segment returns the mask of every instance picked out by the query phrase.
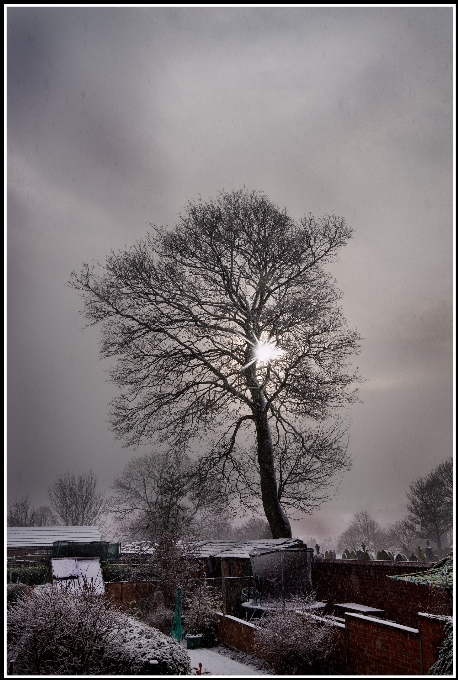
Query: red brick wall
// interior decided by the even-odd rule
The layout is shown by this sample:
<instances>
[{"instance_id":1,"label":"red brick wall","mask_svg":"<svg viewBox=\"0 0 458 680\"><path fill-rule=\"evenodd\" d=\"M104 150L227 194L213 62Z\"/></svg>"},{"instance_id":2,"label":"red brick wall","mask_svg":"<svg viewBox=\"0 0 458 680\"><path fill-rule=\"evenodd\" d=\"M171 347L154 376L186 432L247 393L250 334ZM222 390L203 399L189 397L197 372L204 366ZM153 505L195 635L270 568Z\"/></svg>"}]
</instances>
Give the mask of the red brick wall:
<instances>
[{"instance_id":1,"label":"red brick wall","mask_svg":"<svg viewBox=\"0 0 458 680\"><path fill-rule=\"evenodd\" d=\"M326 613L331 613L335 603L352 602L382 609L386 612L385 618L390 619L407 626L414 627L418 625L418 611L441 615L452 615L452 607L449 597L443 589L430 589L426 587L387 578L388 575L394 575L417 572L432 566L430 563L398 563L377 561L341 560L315 560L312 569L312 582L318 600L327 601Z\"/></svg>"},{"instance_id":2,"label":"red brick wall","mask_svg":"<svg viewBox=\"0 0 458 680\"><path fill-rule=\"evenodd\" d=\"M419 629L409 627L372 617L346 613L345 618L345 627L341 624L335 624L337 636L337 645L330 662L335 674L384 675L425 675L435 660L444 636L444 626L449 617L437 617L427 614L418 614ZM256 626L232 616L219 615L218 620L218 636L221 643L242 651L248 654L253 654Z\"/></svg>"},{"instance_id":3,"label":"red brick wall","mask_svg":"<svg viewBox=\"0 0 458 680\"><path fill-rule=\"evenodd\" d=\"M233 648L241 651L247 654L253 654L254 638L256 627L252 624L231 616L226 616L220 615L218 618L218 637L221 643Z\"/></svg>"},{"instance_id":4,"label":"red brick wall","mask_svg":"<svg viewBox=\"0 0 458 680\"><path fill-rule=\"evenodd\" d=\"M420 639L418 629L401 626L391 622L347 612L345 615L347 640L347 652L349 664L355 673L361 675L417 675L422 673L420 655Z\"/></svg>"},{"instance_id":5,"label":"red brick wall","mask_svg":"<svg viewBox=\"0 0 458 680\"><path fill-rule=\"evenodd\" d=\"M421 658L423 673L426 674L431 667L437 660L440 647L444 638L444 629L446 622L451 618L431 615L426 613L418 613L418 621L421 643Z\"/></svg>"}]
</instances>

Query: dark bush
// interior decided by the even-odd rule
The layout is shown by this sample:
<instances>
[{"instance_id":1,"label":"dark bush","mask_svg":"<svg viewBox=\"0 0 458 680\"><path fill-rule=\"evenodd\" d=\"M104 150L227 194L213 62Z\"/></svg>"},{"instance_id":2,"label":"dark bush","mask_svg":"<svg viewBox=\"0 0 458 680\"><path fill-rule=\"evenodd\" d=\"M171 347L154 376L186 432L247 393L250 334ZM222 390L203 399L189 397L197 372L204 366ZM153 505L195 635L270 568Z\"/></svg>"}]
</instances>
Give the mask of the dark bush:
<instances>
[{"instance_id":1,"label":"dark bush","mask_svg":"<svg viewBox=\"0 0 458 680\"><path fill-rule=\"evenodd\" d=\"M279 607L259 620L259 627L255 635L255 655L268 662L277 675L315 675L330 674L329 661L336 644L335 630L326 620L310 615L305 611L295 610Z\"/></svg>"},{"instance_id":2,"label":"dark bush","mask_svg":"<svg viewBox=\"0 0 458 680\"><path fill-rule=\"evenodd\" d=\"M134 568L130 565L122 564L114 564L108 563L102 565L102 574L104 582L115 582L128 581L132 580L135 572Z\"/></svg>"},{"instance_id":3,"label":"dark bush","mask_svg":"<svg viewBox=\"0 0 458 680\"><path fill-rule=\"evenodd\" d=\"M17 602L18 598L23 596L28 593L29 588L27 585L20 583L12 583L7 585L7 604L11 604Z\"/></svg>"},{"instance_id":4,"label":"dark bush","mask_svg":"<svg viewBox=\"0 0 458 680\"><path fill-rule=\"evenodd\" d=\"M47 565L41 564L27 567L14 567L8 569L8 581L13 584L20 583L31 586L44 584L51 581L51 568Z\"/></svg>"}]
</instances>

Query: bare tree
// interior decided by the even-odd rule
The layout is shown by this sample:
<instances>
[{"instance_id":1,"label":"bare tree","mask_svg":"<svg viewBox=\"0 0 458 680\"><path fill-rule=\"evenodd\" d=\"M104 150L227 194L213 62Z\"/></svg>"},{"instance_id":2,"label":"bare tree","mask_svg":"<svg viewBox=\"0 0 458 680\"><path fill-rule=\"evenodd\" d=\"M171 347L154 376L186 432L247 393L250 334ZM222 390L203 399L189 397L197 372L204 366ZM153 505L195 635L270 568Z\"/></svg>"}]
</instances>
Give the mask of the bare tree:
<instances>
[{"instance_id":1,"label":"bare tree","mask_svg":"<svg viewBox=\"0 0 458 680\"><path fill-rule=\"evenodd\" d=\"M203 538L212 533L212 525L228 517L228 501L218 479L208 480L205 486L195 484L194 465L189 457L184 452L173 451L146 454L132 459L125 467L121 475L115 479L113 486L114 494L110 500L110 508L114 515L131 535L139 538L154 539L163 534L178 536L185 534Z\"/></svg>"},{"instance_id":2,"label":"bare tree","mask_svg":"<svg viewBox=\"0 0 458 680\"><path fill-rule=\"evenodd\" d=\"M439 551L442 551L442 540L452 528L453 524L453 463L452 458L448 458L423 478L419 478L410 485L410 491L407 495L409 502L407 507L408 511L407 519L415 529L418 536L435 542Z\"/></svg>"},{"instance_id":3,"label":"bare tree","mask_svg":"<svg viewBox=\"0 0 458 680\"><path fill-rule=\"evenodd\" d=\"M272 538L272 534L269 525L264 519L257 517L252 517L238 527L234 527L231 537L237 540L252 540Z\"/></svg>"},{"instance_id":4,"label":"bare tree","mask_svg":"<svg viewBox=\"0 0 458 680\"><path fill-rule=\"evenodd\" d=\"M338 538L338 550L343 551L347 548L359 551L363 542L366 548L375 552L386 547L388 540L386 533L378 522L372 518L370 514L366 511L360 511L354 515L354 517L349 526Z\"/></svg>"},{"instance_id":5,"label":"bare tree","mask_svg":"<svg viewBox=\"0 0 458 680\"><path fill-rule=\"evenodd\" d=\"M64 525L77 525L82 526L95 524L105 508L105 496L99 492L97 478L93 472L77 475L69 472L57 478L53 485L47 490L52 509Z\"/></svg>"},{"instance_id":6,"label":"bare tree","mask_svg":"<svg viewBox=\"0 0 458 680\"><path fill-rule=\"evenodd\" d=\"M27 496L19 500L13 500L8 510L7 517L7 526L50 526L57 525L59 522L48 506L41 506L36 509L31 506Z\"/></svg>"},{"instance_id":7,"label":"bare tree","mask_svg":"<svg viewBox=\"0 0 458 680\"><path fill-rule=\"evenodd\" d=\"M110 254L100 277L95 266L84 265L80 274L73 273L69 284L80 292L85 302L85 315L91 324L102 323L102 357L118 357L111 378L124 392L113 402L111 420L114 431L129 444L166 440L171 447L187 444L202 452L200 467L201 478L216 470L226 479L241 502L250 507L260 500L274 537L292 536L286 508L310 512L330 497L327 491L336 476L349 467L344 427L334 419L336 409L356 400L350 387L359 377L346 365L350 357L358 351L359 334L348 329L338 305L340 294L325 268L352 234L344 219L330 214L318 220L309 214L297 223L260 193L239 191L220 194L216 201L189 202L174 231L158 228L128 251Z\"/></svg>"},{"instance_id":8,"label":"bare tree","mask_svg":"<svg viewBox=\"0 0 458 680\"><path fill-rule=\"evenodd\" d=\"M11 527L16 526L16 527L31 526L32 509L29 502L28 496L18 500L15 498L8 509L7 518L7 525Z\"/></svg>"},{"instance_id":9,"label":"bare tree","mask_svg":"<svg viewBox=\"0 0 458 680\"><path fill-rule=\"evenodd\" d=\"M418 536L415 526L406 518L398 521L387 531L390 546L398 548L401 547L405 552L407 556L413 553L417 544L416 543Z\"/></svg>"}]
</instances>

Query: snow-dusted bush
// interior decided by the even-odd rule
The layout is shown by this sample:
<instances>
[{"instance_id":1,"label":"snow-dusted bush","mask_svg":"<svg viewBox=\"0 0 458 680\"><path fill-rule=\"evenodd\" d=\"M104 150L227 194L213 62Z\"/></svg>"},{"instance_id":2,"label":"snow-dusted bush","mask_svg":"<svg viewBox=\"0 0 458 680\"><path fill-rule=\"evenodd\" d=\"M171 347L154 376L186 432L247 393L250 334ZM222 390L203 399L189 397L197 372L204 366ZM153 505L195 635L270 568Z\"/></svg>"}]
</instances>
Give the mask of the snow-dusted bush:
<instances>
[{"instance_id":1,"label":"snow-dusted bush","mask_svg":"<svg viewBox=\"0 0 458 680\"><path fill-rule=\"evenodd\" d=\"M280 606L275 610L262 617L258 624L259 628L255 634L254 653L271 665L277 675L291 675L322 674L328 670L327 661L335 647L336 641L334 628L325 620L307 613L302 603L298 603L297 609L288 609Z\"/></svg>"},{"instance_id":2,"label":"snow-dusted bush","mask_svg":"<svg viewBox=\"0 0 458 680\"><path fill-rule=\"evenodd\" d=\"M187 675L191 674L190 658L186 651L177 641L142 622L125 615L120 614L124 622L121 641L111 646L109 653L113 673L120 674L181 675ZM158 661L157 665L152 664L151 661Z\"/></svg>"},{"instance_id":3,"label":"snow-dusted bush","mask_svg":"<svg viewBox=\"0 0 458 680\"><path fill-rule=\"evenodd\" d=\"M168 674L176 675L190 673L189 657L184 649L174 640L118 611L104 595L97 595L88 587L81 592L49 586L38 586L30 596L20 598L14 605L8 606L8 656L10 672L21 675L111 675L120 674L133 675L146 672L157 675ZM158 660L158 665L151 665L149 660Z\"/></svg>"},{"instance_id":4,"label":"snow-dusted bush","mask_svg":"<svg viewBox=\"0 0 458 680\"><path fill-rule=\"evenodd\" d=\"M39 675L97 674L103 672L105 652L108 646L121 638L122 623L119 618L118 612L113 609L105 596L96 595L89 589L80 593L66 589L58 589L50 584L36 587L31 595L21 598L14 604L8 606L7 619L8 632L7 636L8 654L14 674Z\"/></svg>"},{"instance_id":5,"label":"snow-dusted bush","mask_svg":"<svg viewBox=\"0 0 458 680\"><path fill-rule=\"evenodd\" d=\"M158 604L154 609L152 608L145 612L141 612L140 618L143 622L165 634L170 634L174 615L174 611L166 607L162 604Z\"/></svg>"}]
</instances>

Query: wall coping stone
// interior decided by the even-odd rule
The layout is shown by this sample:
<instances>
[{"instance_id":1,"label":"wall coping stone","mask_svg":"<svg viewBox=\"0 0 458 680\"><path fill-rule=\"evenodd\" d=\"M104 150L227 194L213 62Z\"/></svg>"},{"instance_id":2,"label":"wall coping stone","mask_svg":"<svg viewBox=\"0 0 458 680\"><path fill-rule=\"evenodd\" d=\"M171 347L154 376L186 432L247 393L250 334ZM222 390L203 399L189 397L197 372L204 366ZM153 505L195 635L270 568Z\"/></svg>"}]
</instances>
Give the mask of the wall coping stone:
<instances>
[{"instance_id":1,"label":"wall coping stone","mask_svg":"<svg viewBox=\"0 0 458 680\"><path fill-rule=\"evenodd\" d=\"M413 628L396 623L395 622L382 619L365 615L358 614L350 612L345 612L345 616L349 618L355 618L364 621L369 621L380 626L385 627L393 628L416 635L419 634L419 629Z\"/></svg>"}]
</instances>

